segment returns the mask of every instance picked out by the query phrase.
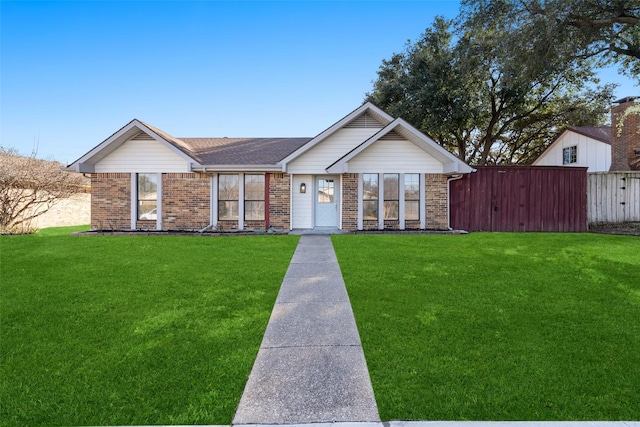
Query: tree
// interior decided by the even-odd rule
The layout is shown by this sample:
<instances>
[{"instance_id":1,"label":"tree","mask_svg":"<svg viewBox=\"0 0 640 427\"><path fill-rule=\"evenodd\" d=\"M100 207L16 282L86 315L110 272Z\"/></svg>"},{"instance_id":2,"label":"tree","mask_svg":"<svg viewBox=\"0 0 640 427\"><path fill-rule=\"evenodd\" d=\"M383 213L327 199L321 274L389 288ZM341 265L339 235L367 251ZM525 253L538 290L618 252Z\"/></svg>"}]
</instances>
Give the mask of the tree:
<instances>
[{"instance_id":1,"label":"tree","mask_svg":"<svg viewBox=\"0 0 640 427\"><path fill-rule=\"evenodd\" d=\"M594 125L602 123L612 96L612 87L590 88L598 82L591 68L585 65L588 59L580 63L545 58L545 52L533 50L529 38L524 36L506 9L494 15L494 19L458 19L458 23L438 18L415 43L409 43L403 52L382 63L372 92L367 94L367 98L392 114L403 118L469 163L479 165L494 163L526 163L532 161L561 129L569 125Z\"/></svg>"},{"instance_id":2,"label":"tree","mask_svg":"<svg viewBox=\"0 0 640 427\"><path fill-rule=\"evenodd\" d=\"M469 22L477 23L494 16L506 17L529 38L530 45L538 45L538 49L547 50L547 56L555 55L561 60L570 61L594 58L598 66L608 65L612 63L619 64L622 72L632 77L640 75L640 2L636 0L463 0L463 10Z\"/></svg>"},{"instance_id":3,"label":"tree","mask_svg":"<svg viewBox=\"0 0 640 427\"><path fill-rule=\"evenodd\" d=\"M19 156L15 149L0 147L0 233L21 232L31 231L31 221L46 212L58 201L85 190L86 182L82 175L62 172L60 163L38 159L35 152L29 157Z\"/></svg>"}]
</instances>

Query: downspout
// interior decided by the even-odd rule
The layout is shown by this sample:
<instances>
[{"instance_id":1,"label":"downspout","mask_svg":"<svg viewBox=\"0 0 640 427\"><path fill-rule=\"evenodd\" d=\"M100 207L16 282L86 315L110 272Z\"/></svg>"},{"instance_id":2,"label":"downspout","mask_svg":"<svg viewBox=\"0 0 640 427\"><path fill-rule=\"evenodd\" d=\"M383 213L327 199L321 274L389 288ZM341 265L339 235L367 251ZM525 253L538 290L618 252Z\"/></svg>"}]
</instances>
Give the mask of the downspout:
<instances>
[{"instance_id":1,"label":"downspout","mask_svg":"<svg viewBox=\"0 0 640 427\"><path fill-rule=\"evenodd\" d=\"M453 181L459 180L463 178L464 177L463 173L458 175L454 175L447 179L447 197L448 201L447 212L447 227L451 232L452 228L450 223L451 209L451 202L450 183Z\"/></svg>"},{"instance_id":2,"label":"downspout","mask_svg":"<svg viewBox=\"0 0 640 427\"><path fill-rule=\"evenodd\" d=\"M210 229L214 230L218 227L215 226L213 222L208 225L202 229L197 232L201 234L203 233L207 230ZM210 194L210 209L213 209L213 189L211 189ZM206 173L203 167L201 173ZM213 177L209 176L210 182L212 182L212 178ZM192 170L196 170L193 167L192 168Z\"/></svg>"},{"instance_id":3,"label":"downspout","mask_svg":"<svg viewBox=\"0 0 640 427\"><path fill-rule=\"evenodd\" d=\"M210 229L215 229L215 228L213 224L210 224L208 225L202 229L197 232L200 233L204 233L207 229L212 228Z\"/></svg>"}]
</instances>

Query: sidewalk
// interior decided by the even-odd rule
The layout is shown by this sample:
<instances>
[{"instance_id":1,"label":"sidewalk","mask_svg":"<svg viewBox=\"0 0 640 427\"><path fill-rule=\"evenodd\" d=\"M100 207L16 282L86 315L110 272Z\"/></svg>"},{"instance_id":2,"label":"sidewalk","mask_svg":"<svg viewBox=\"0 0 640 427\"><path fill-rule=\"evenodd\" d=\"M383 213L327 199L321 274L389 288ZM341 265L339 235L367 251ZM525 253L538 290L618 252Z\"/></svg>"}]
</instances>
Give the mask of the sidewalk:
<instances>
[{"instance_id":1,"label":"sidewalk","mask_svg":"<svg viewBox=\"0 0 640 427\"><path fill-rule=\"evenodd\" d=\"M232 424L294 424L298 423L380 421L357 328L345 286L329 235L302 235L284 279L258 354Z\"/></svg>"},{"instance_id":2,"label":"sidewalk","mask_svg":"<svg viewBox=\"0 0 640 427\"><path fill-rule=\"evenodd\" d=\"M270 427L274 424L285 424L289 427L640 427L640 421L398 421L380 422L371 384L353 313L329 235L302 235L283 282L258 354L231 427Z\"/></svg>"}]
</instances>

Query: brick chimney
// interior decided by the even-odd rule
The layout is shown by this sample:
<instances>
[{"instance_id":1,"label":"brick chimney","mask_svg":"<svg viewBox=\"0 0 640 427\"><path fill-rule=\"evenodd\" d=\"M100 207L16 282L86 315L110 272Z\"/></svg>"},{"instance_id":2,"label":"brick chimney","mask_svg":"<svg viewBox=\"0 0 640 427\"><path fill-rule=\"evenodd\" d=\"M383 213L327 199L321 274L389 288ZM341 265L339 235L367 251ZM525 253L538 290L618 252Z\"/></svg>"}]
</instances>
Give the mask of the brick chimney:
<instances>
[{"instance_id":1,"label":"brick chimney","mask_svg":"<svg viewBox=\"0 0 640 427\"><path fill-rule=\"evenodd\" d=\"M619 171L640 170L640 111L628 112L625 114L628 108L635 106L640 109L640 102L633 102L640 99L640 97L626 97L614 102L616 103L611 109L611 154L612 162L610 167L610 171ZM622 121L621 125L618 124Z\"/></svg>"}]
</instances>

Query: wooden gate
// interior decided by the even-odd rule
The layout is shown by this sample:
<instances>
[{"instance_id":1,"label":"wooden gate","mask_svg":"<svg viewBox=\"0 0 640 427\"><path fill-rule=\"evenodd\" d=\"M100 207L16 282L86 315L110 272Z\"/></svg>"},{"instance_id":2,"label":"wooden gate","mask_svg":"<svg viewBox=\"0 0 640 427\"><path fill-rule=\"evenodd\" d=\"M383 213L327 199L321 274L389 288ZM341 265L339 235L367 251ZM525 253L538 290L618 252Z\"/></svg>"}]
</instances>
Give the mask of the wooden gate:
<instances>
[{"instance_id":1,"label":"wooden gate","mask_svg":"<svg viewBox=\"0 0 640 427\"><path fill-rule=\"evenodd\" d=\"M470 231L491 231L526 232L533 231L556 232L587 232L587 199L586 195L587 175L587 168L568 167L524 166L478 167L476 172L466 175L461 179L450 182L450 224L452 228Z\"/></svg>"}]
</instances>

